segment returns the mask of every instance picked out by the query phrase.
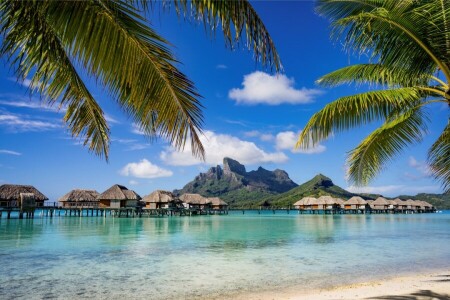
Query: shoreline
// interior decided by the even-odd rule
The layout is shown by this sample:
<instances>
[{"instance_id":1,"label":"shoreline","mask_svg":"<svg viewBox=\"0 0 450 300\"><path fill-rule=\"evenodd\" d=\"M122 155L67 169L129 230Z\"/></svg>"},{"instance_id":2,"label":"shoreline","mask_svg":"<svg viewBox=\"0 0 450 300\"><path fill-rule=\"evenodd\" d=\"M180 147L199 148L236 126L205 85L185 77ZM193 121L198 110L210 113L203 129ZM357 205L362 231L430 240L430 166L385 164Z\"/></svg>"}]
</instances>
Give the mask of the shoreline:
<instances>
[{"instance_id":1,"label":"shoreline","mask_svg":"<svg viewBox=\"0 0 450 300\"><path fill-rule=\"evenodd\" d=\"M417 274L409 274L364 282L360 282L321 289L313 289L305 290L301 285L289 287L271 291L245 292L217 298L218 299L229 299L230 296L234 299L241 300L247 299L254 300L264 300L281 299L298 300L302 299L315 300L348 299L443 299L450 299L450 268L445 269L421 272Z\"/></svg>"}]
</instances>

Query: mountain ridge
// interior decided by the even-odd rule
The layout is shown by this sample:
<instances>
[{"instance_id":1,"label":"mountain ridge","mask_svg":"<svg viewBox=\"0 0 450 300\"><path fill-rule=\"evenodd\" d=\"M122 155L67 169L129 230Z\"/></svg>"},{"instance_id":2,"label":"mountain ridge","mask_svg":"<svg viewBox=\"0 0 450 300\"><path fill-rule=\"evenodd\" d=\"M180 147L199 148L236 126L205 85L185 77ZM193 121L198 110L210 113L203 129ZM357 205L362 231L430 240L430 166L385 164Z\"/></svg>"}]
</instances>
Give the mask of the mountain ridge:
<instances>
[{"instance_id":1,"label":"mountain ridge","mask_svg":"<svg viewBox=\"0 0 450 300\"><path fill-rule=\"evenodd\" d=\"M245 166L233 159L225 157L223 160L223 168L219 165L212 167L205 173L201 173L179 190L172 191L178 195L185 193L197 193L207 197L219 197L230 204L230 208L243 209L258 208L262 206L267 206L283 208L291 207L295 202L306 196L319 197L325 195L340 198L346 200L354 196L360 196L367 200L373 200L382 195L376 194L372 194L352 193L334 184L330 178L322 174L318 174L311 179L299 185L291 180L287 172L283 170L277 169L270 171L260 167L256 170L247 172ZM415 196L411 196L401 195L397 197L384 197L390 199L397 198L404 199L423 200L428 202L441 209L450 209L450 194L430 194L422 193Z\"/></svg>"}]
</instances>

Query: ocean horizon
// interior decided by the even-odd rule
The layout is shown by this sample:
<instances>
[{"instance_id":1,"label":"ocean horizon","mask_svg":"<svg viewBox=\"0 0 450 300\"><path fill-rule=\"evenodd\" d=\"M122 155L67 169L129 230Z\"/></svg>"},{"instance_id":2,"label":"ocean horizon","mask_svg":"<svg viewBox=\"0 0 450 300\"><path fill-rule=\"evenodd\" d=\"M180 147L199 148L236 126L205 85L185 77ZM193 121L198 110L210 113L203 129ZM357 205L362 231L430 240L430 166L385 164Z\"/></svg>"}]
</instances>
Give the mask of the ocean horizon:
<instances>
[{"instance_id":1,"label":"ocean horizon","mask_svg":"<svg viewBox=\"0 0 450 300\"><path fill-rule=\"evenodd\" d=\"M304 289L324 288L448 268L450 267L450 212L420 214L300 215L296 212L248 211L230 211L229 215L188 216L128 218L96 217L40 217L38 213L34 219L0 219L0 294L7 299L28 298L131 298L171 299L213 298L254 291L275 290L295 286Z\"/></svg>"}]
</instances>

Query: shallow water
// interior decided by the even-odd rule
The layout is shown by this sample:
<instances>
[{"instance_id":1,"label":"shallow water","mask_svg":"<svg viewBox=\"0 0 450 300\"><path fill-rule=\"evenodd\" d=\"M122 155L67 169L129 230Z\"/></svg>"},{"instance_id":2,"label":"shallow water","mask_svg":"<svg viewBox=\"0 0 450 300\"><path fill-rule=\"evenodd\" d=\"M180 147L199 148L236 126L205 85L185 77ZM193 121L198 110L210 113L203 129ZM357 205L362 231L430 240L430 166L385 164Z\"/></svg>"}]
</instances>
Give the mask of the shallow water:
<instances>
[{"instance_id":1,"label":"shallow water","mask_svg":"<svg viewBox=\"0 0 450 300\"><path fill-rule=\"evenodd\" d=\"M306 288L326 287L450 267L450 213L401 215L299 215L295 213L278 212L274 214L270 211L262 214L235 212L225 216L167 217L163 218L39 217L32 219L0 219L0 298L145 298L150 299L187 298L212 298L238 292L268 290L296 285Z\"/></svg>"}]
</instances>

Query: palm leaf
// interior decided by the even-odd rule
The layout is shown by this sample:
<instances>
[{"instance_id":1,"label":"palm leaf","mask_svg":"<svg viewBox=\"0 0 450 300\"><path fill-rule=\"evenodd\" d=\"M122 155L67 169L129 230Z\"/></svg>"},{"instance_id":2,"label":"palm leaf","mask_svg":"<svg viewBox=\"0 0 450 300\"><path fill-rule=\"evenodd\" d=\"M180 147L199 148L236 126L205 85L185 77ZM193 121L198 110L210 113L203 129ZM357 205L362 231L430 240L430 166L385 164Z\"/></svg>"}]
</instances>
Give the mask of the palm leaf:
<instances>
[{"instance_id":1,"label":"palm leaf","mask_svg":"<svg viewBox=\"0 0 450 300\"><path fill-rule=\"evenodd\" d=\"M281 62L273 41L261 19L248 1L196 0L174 0L176 6L179 12L183 11L191 15L194 20L201 20L210 30L215 31L220 25L227 45L232 48L239 44L245 35L245 45L252 50L257 61L261 61L262 65L267 65L271 67L275 67L276 71L280 71L282 67Z\"/></svg>"},{"instance_id":2,"label":"palm leaf","mask_svg":"<svg viewBox=\"0 0 450 300\"><path fill-rule=\"evenodd\" d=\"M380 127L373 132L365 139L353 150L349 154L348 160L349 170L348 172L349 180L357 185L365 185L378 174L389 161L403 149L410 144L421 141L426 128L425 120L427 119L425 114L423 108L418 107L407 110L403 113L393 115Z\"/></svg>"},{"instance_id":3,"label":"palm leaf","mask_svg":"<svg viewBox=\"0 0 450 300\"><path fill-rule=\"evenodd\" d=\"M416 105L424 95L424 92L417 88L401 88L388 90L374 91L367 92L351 96L342 97L328 104L321 110L312 116L300 134L297 142L296 147L306 148L313 147L323 140L328 138L332 134L363 125L378 120L386 120L392 112L410 108Z\"/></svg>"},{"instance_id":4,"label":"palm leaf","mask_svg":"<svg viewBox=\"0 0 450 300\"><path fill-rule=\"evenodd\" d=\"M416 77L412 77L407 70L401 70L395 69L379 64L360 64L356 65L353 65L339 69L321 77L321 78L316 81L317 84L327 87L332 87L347 83L370 84L376 84L389 87L395 87L402 86L406 87L411 86L426 86L430 81L434 79L432 75L426 73Z\"/></svg>"},{"instance_id":5,"label":"palm leaf","mask_svg":"<svg viewBox=\"0 0 450 300\"><path fill-rule=\"evenodd\" d=\"M80 78L57 34L47 21L42 9L44 2L2 1L0 8L2 12L1 32L5 35L1 50L1 55L7 55L17 68L16 72L19 77L25 79L32 71L31 89L36 90L45 96L44 100L52 104L56 101L60 100L60 106L68 106L64 119L70 128L73 136L84 139L84 145L89 144L89 149L99 155L104 155L108 160L109 138L109 131L103 113L101 109Z\"/></svg>"},{"instance_id":6,"label":"palm leaf","mask_svg":"<svg viewBox=\"0 0 450 300\"><path fill-rule=\"evenodd\" d=\"M329 16L331 15L333 20L333 34L338 37L345 35L345 46L350 49L354 49L363 53L369 53L373 59L377 59L382 65L408 70L413 77L425 73L431 74L439 68L448 80L450 76L450 72L448 64L448 50L445 45L447 41L443 36L450 34L448 30L448 19L450 12L448 5L442 10L436 11L436 2L432 3L428 1L406 1L388 0L384 1L354 0L323 0L319 2L318 10ZM355 7L351 7L350 3L357 3ZM345 10L339 13L339 9Z\"/></svg>"},{"instance_id":7,"label":"palm leaf","mask_svg":"<svg viewBox=\"0 0 450 300\"><path fill-rule=\"evenodd\" d=\"M435 142L430 149L428 153L428 162L431 168L431 172L436 179L441 181L443 187L446 192L450 192L450 121L445 128L443 132Z\"/></svg>"}]
</instances>

